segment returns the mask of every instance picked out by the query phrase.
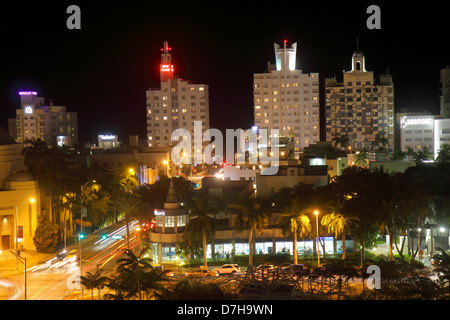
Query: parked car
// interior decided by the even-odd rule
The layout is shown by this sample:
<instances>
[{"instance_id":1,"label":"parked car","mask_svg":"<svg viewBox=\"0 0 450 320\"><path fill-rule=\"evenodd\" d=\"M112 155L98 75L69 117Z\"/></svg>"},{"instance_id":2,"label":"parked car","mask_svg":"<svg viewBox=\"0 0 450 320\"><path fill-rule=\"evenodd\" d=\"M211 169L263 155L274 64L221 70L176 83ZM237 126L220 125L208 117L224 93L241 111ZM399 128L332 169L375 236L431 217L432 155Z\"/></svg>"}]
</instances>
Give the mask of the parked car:
<instances>
[{"instance_id":1,"label":"parked car","mask_svg":"<svg viewBox=\"0 0 450 320\"><path fill-rule=\"evenodd\" d=\"M214 271L218 273L219 275L222 274L234 274L238 272L240 272L240 268L238 264L224 264L224 265L220 267L213 270Z\"/></svg>"},{"instance_id":2,"label":"parked car","mask_svg":"<svg viewBox=\"0 0 450 320\"><path fill-rule=\"evenodd\" d=\"M431 264L434 266L439 266L442 262L442 254L436 254L432 256L430 260L431 260Z\"/></svg>"},{"instance_id":3,"label":"parked car","mask_svg":"<svg viewBox=\"0 0 450 320\"><path fill-rule=\"evenodd\" d=\"M289 275L296 276L303 276L309 274L309 268L306 266L302 264L289 264L289 265L282 268L282 272Z\"/></svg>"},{"instance_id":4,"label":"parked car","mask_svg":"<svg viewBox=\"0 0 450 320\"><path fill-rule=\"evenodd\" d=\"M212 271L206 268L201 268L197 270L191 270L185 273L185 275L190 277L207 276L207 277L214 276L218 276L218 273L214 271Z\"/></svg>"},{"instance_id":5,"label":"parked car","mask_svg":"<svg viewBox=\"0 0 450 320\"><path fill-rule=\"evenodd\" d=\"M260 264L256 269L257 272L260 273L266 273L273 272L275 269L274 265L270 264Z\"/></svg>"},{"instance_id":6,"label":"parked car","mask_svg":"<svg viewBox=\"0 0 450 320\"><path fill-rule=\"evenodd\" d=\"M154 266L155 270L159 271L159 272L167 277L172 277L174 276L174 272L171 270L165 270L164 266L162 265L158 265L160 266Z\"/></svg>"}]
</instances>

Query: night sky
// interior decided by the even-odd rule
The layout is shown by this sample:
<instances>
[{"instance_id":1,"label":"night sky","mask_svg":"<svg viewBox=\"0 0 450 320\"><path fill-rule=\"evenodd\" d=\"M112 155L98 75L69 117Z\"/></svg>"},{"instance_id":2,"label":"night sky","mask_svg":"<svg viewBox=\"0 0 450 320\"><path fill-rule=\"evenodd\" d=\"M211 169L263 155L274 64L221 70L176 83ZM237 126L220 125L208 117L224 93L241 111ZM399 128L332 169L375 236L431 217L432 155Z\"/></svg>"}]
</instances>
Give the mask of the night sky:
<instances>
[{"instance_id":1,"label":"night sky","mask_svg":"<svg viewBox=\"0 0 450 320\"><path fill-rule=\"evenodd\" d=\"M99 133L118 134L121 141L128 142L128 135L146 136L145 89L159 87L159 75L160 49L166 39L171 47L177 76L195 83L209 84L210 96L210 125L214 128L249 128L253 123L253 73L266 72L268 61L275 63L273 43L298 42L297 67L306 73L318 71L322 85L325 77L336 77L342 81L342 70L349 71L358 38L360 50L364 52L366 59L366 69L378 75L386 72L387 66L393 76L395 95L395 109L408 108L412 111L428 111L434 114L439 113L439 86L440 70L450 64L450 54L447 47L449 28L447 20L448 7L438 1L422 6L402 1L403 5L364 1L317 2L311 5L305 5L306 1L187 1L76 1L50 1L10 4L1 10L0 35L2 40L0 75L0 125L7 129L7 118L13 118L20 102L17 92L22 89L38 91L39 96L52 99L55 105L66 105L69 111L78 111L79 138L83 141L95 141ZM367 8L371 4L378 4L381 10L381 30L370 30L366 28ZM67 6L77 4L81 10L81 30L70 30L66 28Z\"/></svg>"}]
</instances>

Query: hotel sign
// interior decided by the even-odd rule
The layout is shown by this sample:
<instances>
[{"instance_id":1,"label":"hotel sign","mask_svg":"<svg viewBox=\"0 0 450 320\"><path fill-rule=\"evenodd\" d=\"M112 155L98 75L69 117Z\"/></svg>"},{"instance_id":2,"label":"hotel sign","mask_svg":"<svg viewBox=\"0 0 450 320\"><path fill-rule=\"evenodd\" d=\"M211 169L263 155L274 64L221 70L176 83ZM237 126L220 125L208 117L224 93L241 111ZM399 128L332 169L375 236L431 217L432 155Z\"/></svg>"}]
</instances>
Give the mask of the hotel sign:
<instances>
[{"instance_id":1,"label":"hotel sign","mask_svg":"<svg viewBox=\"0 0 450 320\"><path fill-rule=\"evenodd\" d=\"M402 130L408 126L423 125L433 125L433 119L432 117L426 118L408 118L408 116L403 116L400 120L400 126Z\"/></svg>"}]
</instances>

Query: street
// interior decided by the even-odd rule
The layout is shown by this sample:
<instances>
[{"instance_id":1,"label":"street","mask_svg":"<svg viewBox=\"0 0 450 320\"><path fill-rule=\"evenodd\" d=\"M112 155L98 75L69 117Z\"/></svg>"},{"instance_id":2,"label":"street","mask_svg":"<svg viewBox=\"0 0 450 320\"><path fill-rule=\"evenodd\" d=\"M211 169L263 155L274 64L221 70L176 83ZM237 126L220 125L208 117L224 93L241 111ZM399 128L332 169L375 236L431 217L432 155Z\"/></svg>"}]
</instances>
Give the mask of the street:
<instances>
[{"instance_id":1,"label":"street","mask_svg":"<svg viewBox=\"0 0 450 320\"><path fill-rule=\"evenodd\" d=\"M26 288L27 300L60 300L66 297L70 297L74 299L81 299L81 288L77 281L80 274L79 261L79 255L70 255L61 260L59 260L55 257L39 263L31 267L27 268L27 283ZM82 276L88 272L92 272L101 267L107 274L114 269L116 261L123 252L122 250L126 244L126 227L122 222L95 233L89 234L85 239L81 240ZM3 292L4 297L0 296L1 299L13 300L20 300L25 298L25 291L23 265L20 263L18 271L13 274L0 278L0 293ZM134 233L138 222L135 221L130 223L130 248L140 245L140 240ZM79 241L66 249L69 254L71 251L79 253L80 244ZM105 234L109 235L105 240L100 237ZM11 265L16 265L15 259L10 262Z\"/></svg>"}]
</instances>

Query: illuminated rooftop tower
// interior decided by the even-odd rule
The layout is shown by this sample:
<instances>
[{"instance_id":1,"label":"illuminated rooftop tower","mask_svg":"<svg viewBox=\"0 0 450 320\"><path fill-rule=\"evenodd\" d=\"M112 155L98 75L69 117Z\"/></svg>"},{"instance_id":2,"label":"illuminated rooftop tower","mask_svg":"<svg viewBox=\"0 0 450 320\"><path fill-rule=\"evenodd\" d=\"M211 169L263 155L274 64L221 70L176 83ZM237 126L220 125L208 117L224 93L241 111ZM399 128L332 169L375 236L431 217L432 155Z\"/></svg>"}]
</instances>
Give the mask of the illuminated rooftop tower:
<instances>
[{"instance_id":1,"label":"illuminated rooftop tower","mask_svg":"<svg viewBox=\"0 0 450 320\"><path fill-rule=\"evenodd\" d=\"M161 50L162 54L161 55L160 74L160 78L161 82L166 81L169 79L173 79L174 77L174 67L172 63L172 58L170 53L171 49L168 45L168 41L165 41L162 49Z\"/></svg>"},{"instance_id":2,"label":"illuminated rooftop tower","mask_svg":"<svg viewBox=\"0 0 450 320\"><path fill-rule=\"evenodd\" d=\"M288 70L292 71L295 70L296 66L296 55L297 43L293 43L290 48L286 47L287 42L285 39L284 43L284 47L282 48L277 44L275 42L274 46L276 61L276 70L279 71L284 70Z\"/></svg>"}]
</instances>

